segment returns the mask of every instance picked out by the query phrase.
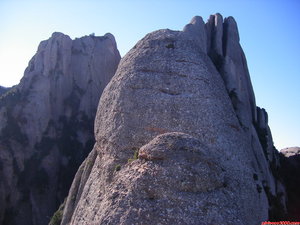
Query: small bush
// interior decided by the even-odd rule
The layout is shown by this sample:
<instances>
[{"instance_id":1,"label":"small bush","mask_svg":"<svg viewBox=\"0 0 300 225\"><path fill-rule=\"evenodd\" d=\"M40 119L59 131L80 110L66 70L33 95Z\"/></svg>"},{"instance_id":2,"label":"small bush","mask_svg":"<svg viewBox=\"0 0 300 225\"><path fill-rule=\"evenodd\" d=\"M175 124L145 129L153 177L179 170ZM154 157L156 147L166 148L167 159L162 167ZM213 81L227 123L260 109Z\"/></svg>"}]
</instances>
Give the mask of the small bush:
<instances>
[{"instance_id":1,"label":"small bush","mask_svg":"<svg viewBox=\"0 0 300 225\"><path fill-rule=\"evenodd\" d=\"M133 158L134 160L138 159L139 153L137 149L134 153Z\"/></svg>"},{"instance_id":2,"label":"small bush","mask_svg":"<svg viewBox=\"0 0 300 225\"><path fill-rule=\"evenodd\" d=\"M60 225L62 219L62 215L63 215L62 211L58 210L59 211L56 211L52 217L50 222L49 225Z\"/></svg>"},{"instance_id":3,"label":"small bush","mask_svg":"<svg viewBox=\"0 0 300 225\"><path fill-rule=\"evenodd\" d=\"M62 204L61 204L59 208L53 215L49 223L49 225L60 225L62 220L63 213L66 202L66 198Z\"/></svg>"},{"instance_id":4,"label":"small bush","mask_svg":"<svg viewBox=\"0 0 300 225\"><path fill-rule=\"evenodd\" d=\"M119 164L115 166L115 171L120 171L121 167L121 165Z\"/></svg>"},{"instance_id":5,"label":"small bush","mask_svg":"<svg viewBox=\"0 0 300 225\"><path fill-rule=\"evenodd\" d=\"M139 154L139 150L135 150L134 153L133 157L128 159L128 163L134 162L133 161L138 159Z\"/></svg>"}]
</instances>

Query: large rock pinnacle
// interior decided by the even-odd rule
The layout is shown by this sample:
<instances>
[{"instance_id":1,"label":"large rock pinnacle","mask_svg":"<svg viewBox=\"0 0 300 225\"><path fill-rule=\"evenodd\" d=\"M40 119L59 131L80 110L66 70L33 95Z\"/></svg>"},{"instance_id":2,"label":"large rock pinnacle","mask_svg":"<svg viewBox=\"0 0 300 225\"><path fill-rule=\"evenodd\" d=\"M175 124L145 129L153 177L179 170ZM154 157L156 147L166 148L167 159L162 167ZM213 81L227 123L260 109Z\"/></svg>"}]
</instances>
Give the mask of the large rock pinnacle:
<instances>
[{"instance_id":1,"label":"large rock pinnacle","mask_svg":"<svg viewBox=\"0 0 300 225\"><path fill-rule=\"evenodd\" d=\"M100 96L104 88L114 74L120 59L115 40L112 34L107 34L101 37L93 36L86 36L72 40L69 36L56 32L47 40L41 42L36 53L29 63L20 84L11 89L0 97L0 191L0 224L36 225L48 223L51 216L66 195L77 168L90 151L94 143L93 130L93 124Z\"/></svg>"},{"instance_id":2,"label":"large rock pinnacle","mask_svg":"<svg viewBox=\"0 0 300 225\"><path fill-rule=\"evenodd\" d=\"M239 43L239 38L236 23L232 17L223 19L220 14L215 14L205 25L201 17L195 17L182 31L160 30L147 35L133 47L122 60L115 75L105 89L99 103L95 124L96 143L93 150L77 172L66 203L62 224L173 224L258 224L271 218L272 208L271 197L276 196L280 186L275 180L269 165L277 165L270 132L266 121L261 117L257 121L257 114L262 115L262 110L257 108L244 55ZM267 152L271 153L272 158L267 158Z\"/></svg>"}]
</instances>

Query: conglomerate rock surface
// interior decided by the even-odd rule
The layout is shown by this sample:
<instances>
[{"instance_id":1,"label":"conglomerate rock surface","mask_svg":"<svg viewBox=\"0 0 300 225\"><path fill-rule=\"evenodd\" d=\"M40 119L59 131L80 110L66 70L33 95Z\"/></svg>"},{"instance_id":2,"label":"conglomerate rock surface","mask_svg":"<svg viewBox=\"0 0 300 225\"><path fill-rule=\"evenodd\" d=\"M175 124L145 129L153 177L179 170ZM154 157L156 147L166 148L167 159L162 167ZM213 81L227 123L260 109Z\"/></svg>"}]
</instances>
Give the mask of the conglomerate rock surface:
<instances>
[{"instance_id":1,"label":"conglomerate rock surface","mask_svg":"<svg viewBox=\"0 0 300 225\"><path fill-rule=\"evenodd\" d=\"M94 145L93 124L99 99L104 88L116 71L120 58L113 35L107 34L101 37L87 36L73 40L68 36L61 33L53 33L52 38L41 42L35 55L31 60L20 83L0 96L0 224L7 225L40 225L48 223L53 213L66 196L74 176L79 166Z\"/></svg>"},{"instance_id":2,"label":"conglomerate rock surface","mask_svg":"<svg viewBox=\"0 0 300 225\"><path fill-rule=\"evenodd\" d=\"M277 198L279 192L285 192L280 180L275 179L274 171L279 165L279 159L274 148L265 110L256 107L255 100L244 54L240 46L237 25L232 17L224 19L217 13L205 24L201 17L195 17L182 31L160 30L149 34L136 44L121 61L115 75L105 89L99 103L95 124L96 143L91 153L78 170L69 193L63 215L62 224L219 224L258 224L269 219L273 220L275 216L284 211L284 198Z\"/></svg>"}]
</instances>

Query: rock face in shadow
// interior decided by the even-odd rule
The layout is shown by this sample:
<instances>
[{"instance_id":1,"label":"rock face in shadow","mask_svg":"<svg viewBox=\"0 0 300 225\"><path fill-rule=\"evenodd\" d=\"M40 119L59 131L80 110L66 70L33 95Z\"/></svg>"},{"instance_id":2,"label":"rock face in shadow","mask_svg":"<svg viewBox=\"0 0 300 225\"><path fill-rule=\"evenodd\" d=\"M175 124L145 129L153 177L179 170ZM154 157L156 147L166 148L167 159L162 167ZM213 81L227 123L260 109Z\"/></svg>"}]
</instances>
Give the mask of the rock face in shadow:
<instances>
[{"instance_id":1,"label":"rock face in shadow","mask_svg":"<svg viewBox=\"0 0 300 225\"><path fill-rule=\"evenodd\" d=\"M211 17L205 25L201 17L195 17L182 31L160 30L149 34L136 44L122 60L115 75L103 92L99 104L95 122L95 131L96 143L91 153L78 170L69 193L63 215L62 224L169 224L173 223L186 224L259 224L263 221L276 219L274 215L280 216L277 212L284 213L284 199L276 196L285 190L270 168L279 166L279 159L274 148L265 110L256 107L254 96L245 58L240 43L236 23L232 17L224 19L218 14ZM274 204L274 198L279 204L279 209Z\"/></svg>"},{"instance_id":2,"label":"rock face in shadow","mask_svg":"<svg viewBox=\"0 0 300 225\"><path fill-rule=\"evenodd\" d=\"M94 144L93 125L99 99L104 88L114 74L118 65L120 57L113 35L107 34L101 37L87 36L73 40L68 36L61 33L53 33L52 38L41 42L35 55L31 60L20 83L11 89L0 97L0 224L36 225L48 223L53 213L66 196L74 176L79 166L91 150Z\"/></svg>"},{"instance_id":3,"label":"rock face in shadow","mask_svg":"<svg viewBox=\"0 0 300 225\"><path fill-rule=\"evenodd\" d=\"M0 86L0 96L6 93L10 88L8 88Z\"/></svg>"},{"instance_id":4,"label":"rock face in shadow","mask_svg":"<svg viewBox=\"0 0 300 225\"><path fill-rule=\"evenodd\" d=\"M291 221L300 221L300 205L299 201L300 197L300 189L299 191L300 183L300 179L299 181L300 173L300 147L290 147L281 150L282 157L281 158L281 175L283 178L286 187L287 197L287 203L288 219Z\"/></svg>"}]
</instances>

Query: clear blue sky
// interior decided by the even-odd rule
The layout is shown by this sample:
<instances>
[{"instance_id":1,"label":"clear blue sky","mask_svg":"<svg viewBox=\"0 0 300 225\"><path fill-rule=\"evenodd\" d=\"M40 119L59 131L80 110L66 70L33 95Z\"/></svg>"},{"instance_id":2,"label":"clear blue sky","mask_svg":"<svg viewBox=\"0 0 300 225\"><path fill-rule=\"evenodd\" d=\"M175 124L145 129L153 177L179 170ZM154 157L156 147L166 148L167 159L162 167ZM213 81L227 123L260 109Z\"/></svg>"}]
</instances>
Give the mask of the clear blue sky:
<instances>
[{"instance_id":1,"label":"clear blue sky","mask_svg":"<svg viewBox=\"0 0 300 225\"><path fill-rule=\"evenodd\" d=\"M110 32L115 36L122 56L140 39L148 33L158 29L165 28L180 30L188 23L193 16L200 15L206 21L210 15L219 12L225 17L232 16L236 19L239 27L241 42L246 55L258 106L266 108L269 114L269 120L275 144L278 149L289 146L300 146L300 76L299 72L300 56L300 0L212 0L208 1L194 0L153 0L149 1L137 0L97 0L48 0L0 0L0 85L10 86L18 83L31 57L35 54L39 42L49 38L54 31L59 31L67 34L72 38L79 37L93 33L100 35Z\"/></svg>"}]
</instances>

